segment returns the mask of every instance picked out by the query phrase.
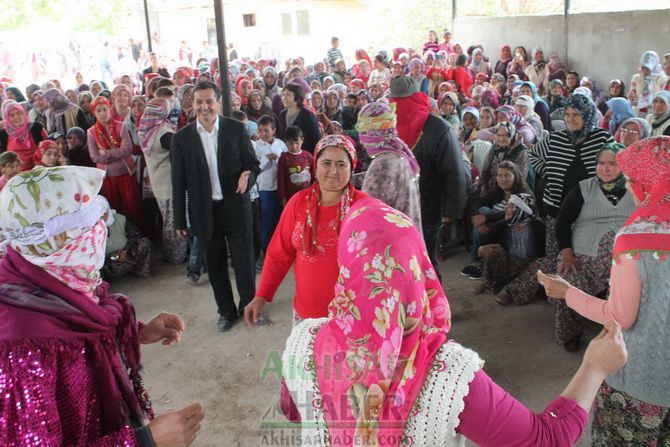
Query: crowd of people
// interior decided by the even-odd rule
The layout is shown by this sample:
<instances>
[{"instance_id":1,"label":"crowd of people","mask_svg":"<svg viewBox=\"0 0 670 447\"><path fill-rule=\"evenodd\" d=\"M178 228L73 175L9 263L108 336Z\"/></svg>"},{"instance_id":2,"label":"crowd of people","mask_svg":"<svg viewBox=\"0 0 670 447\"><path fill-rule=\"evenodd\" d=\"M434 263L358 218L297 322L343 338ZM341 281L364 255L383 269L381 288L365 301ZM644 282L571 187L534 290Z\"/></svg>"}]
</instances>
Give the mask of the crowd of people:
<instances>
[{"instance_id":1,"label":"crowd of people","mask_svg":"<svg viewBox=\"0 0 670 447\"><path fill-rule=\"evenodd\" d=\"M207 271L218 311L217 330L227 333L242 317L250 326L267 324L266 309L292 266L295 277L292 332L286 346L280 407L291 421L304 423L303 434L318 445L455 445L464 436L481 445L573 445L583 432L594 399L593 446L662 445L670 441L669 350L670 304L667 255L670 250L670 56L644 52L629 83L613 78L604 92L592 77L578 75L553 54L503 44L495 65L480 44L464 49L445 30L441 40L432 30L423 49L356 50L354 65L347 66L335 36L323 60L308 64L298 56L279 66L275 60L235 58L228 64L232 117L222 117L219 59L204 59L168 70L154 52L141 72L122 74L110 85L100 80L54 79L20 89L12 79L0 79L0 202L2 349L0 380L1 445L101 445L190 445L205 414L198 404L155 418L140 376L139 343L178 343L184 328L179 316L163 312L146 324L135 320L131 299L108 293L105 281L130 273L149 279L152 253L158 245L165 262L186 265L187 281L196 286ZM583 364L563 393L536 415L488 378L477 354L448 339L451 317L440 266L452 234L468 247L469 262L459 273L476 281L472 293L493 292L499 305L526 304L542 295L553 304L556 340L568 351L579 351L584 336L583 317L605 326L585 351ZM293 372L297 359L308 359L306 375ZM236 301L227 267L231 261L235 277ZM34 367L49 372L36 377Z\"/></svg>"}]
</instances>

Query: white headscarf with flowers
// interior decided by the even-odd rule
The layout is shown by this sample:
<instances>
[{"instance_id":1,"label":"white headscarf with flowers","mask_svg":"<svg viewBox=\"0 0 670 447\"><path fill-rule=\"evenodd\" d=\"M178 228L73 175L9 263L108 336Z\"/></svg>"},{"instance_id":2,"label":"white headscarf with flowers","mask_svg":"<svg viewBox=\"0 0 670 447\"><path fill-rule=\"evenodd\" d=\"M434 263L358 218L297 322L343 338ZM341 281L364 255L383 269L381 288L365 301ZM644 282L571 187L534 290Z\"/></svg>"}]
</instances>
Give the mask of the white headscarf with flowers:
<instances>
[{"instance_id":1,"label":"white headscarf with flowers","mask_svg":"<svg viewBox=\"0 0 670 447\"><path fill-rule=\"evenodd\" d=\"M0 194L0 230L2 234L3 248L9 246L31 263L41 268L71 288L82 293L95 300L94 291L101 282L99 269L104 265L107 230L101 216L109 209L106 201L97 195L106 173L100 169L71 166L50 168L39 168L18 174L10 180Z\"/></svg>"}]
</instances>

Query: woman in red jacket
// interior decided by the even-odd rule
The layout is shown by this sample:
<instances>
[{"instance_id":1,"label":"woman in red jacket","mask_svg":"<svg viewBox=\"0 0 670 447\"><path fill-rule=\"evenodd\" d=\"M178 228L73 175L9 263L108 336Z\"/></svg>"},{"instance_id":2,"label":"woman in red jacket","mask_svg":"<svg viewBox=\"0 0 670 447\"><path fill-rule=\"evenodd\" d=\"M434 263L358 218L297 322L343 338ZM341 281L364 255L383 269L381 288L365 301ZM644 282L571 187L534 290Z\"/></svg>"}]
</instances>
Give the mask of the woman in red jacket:
<instances>
[{"instance_id":1,"label":"woman in red jacket","mask_svg":"<svg viewBox=\"0 0 670 447\"><path fill-rule=\"evenodd\" d=\"M343 135L334 134L324 137L318 142L314 153L316 182L308 188L297 193L287 203L267 251L257 295L245 309L245 319L250 326L258 322L266 302L271 302L287 272L295 262L294 270L296 288L294 298L294 325L306 318L327 317L328 306L334 295L334 287L339 273L336 249L340 224L351 205L367 195L354 188L350 181L357 159L353 140Z\"/></svg>"},{"instance_id":2,"label":"woman in red jacket","mask_svg":"<svg viewBox=\"0 0 670 447\"><path fill-rule=\"evenodd\" d=\"M471 93L470 91L474 83L472 78L465 67L467 56L463 55L459 55L456 61L456 67L449 72L449 80L453 80L456 84L459 92L463 94L470 99Z\"/></svg>"}]
</instances>

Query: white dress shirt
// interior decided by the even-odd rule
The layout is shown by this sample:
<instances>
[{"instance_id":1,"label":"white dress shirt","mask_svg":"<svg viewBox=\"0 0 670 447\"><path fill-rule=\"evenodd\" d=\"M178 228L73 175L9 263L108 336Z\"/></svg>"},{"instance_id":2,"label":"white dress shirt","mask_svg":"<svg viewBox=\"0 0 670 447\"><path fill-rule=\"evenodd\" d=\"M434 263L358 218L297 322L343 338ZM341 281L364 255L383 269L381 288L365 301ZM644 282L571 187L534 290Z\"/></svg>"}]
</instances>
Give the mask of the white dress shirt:
<instances>
[{"instance_id":1,"label":"white dress shirt","mask_svg":"<svg viewBox=\"0 0 670 447\"><path fill-rule=\"evenodd\" d=\"M218 173L217 151L218 145L219 119L217 118L215 122L211 133L208 132L198 119L197 121L197 130L200 137L208 165L210 181L212 192L212 201L219 201L223 199L222 189Z\"/></svg>"},{"instance_id":2,"label":"white dress shirt","mask_svg":"<svg viewBox=\"0 0 670 447\"><path fill-rule=\"evenodd\" d=\"M273 142L270 144L262 140L255 141L254 146L255 152L260 164L261 171L257 178L256 182L260 191L273 191L277 190L277 174L278 160L282 153L288 150L284 142L277 138L273 138ZM278 157L273 160L268 159L267 155L272 153Z\"/></svg>"}]
</instances>

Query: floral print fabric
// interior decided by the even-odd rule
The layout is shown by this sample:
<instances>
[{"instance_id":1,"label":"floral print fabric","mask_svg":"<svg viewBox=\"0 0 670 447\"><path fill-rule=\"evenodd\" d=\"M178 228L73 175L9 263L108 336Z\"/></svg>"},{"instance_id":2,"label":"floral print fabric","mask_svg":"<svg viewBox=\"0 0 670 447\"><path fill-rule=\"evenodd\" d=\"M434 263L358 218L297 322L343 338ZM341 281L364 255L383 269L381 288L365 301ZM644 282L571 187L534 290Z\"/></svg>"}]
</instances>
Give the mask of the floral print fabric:
<instances>
[{"instance_id":1,"label":"floral print fabric","mask_svg":"<svg viewBox=\"0 0 670 447\"><path fill-rule=\"evenodd\" d=\"M342 225L338 245L339 276L335 289L335 297L329 308L329 320L317 333L314 350L314 360L330 437L354 438L354 445L397 445L412 407L430 369L436 353L445 340L451 324L449 304L430 261L421 235L408 217L374 198L367 198L353 204ZM352 414L355 420L347 420Z\"/></svg>"}]
</instances>

